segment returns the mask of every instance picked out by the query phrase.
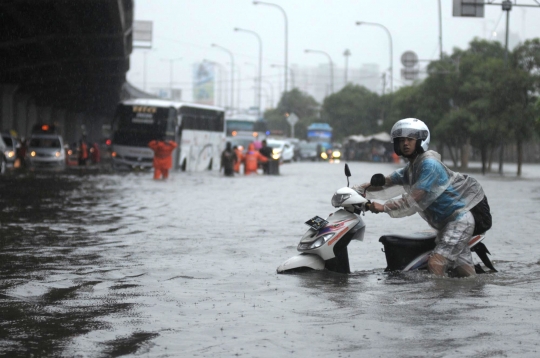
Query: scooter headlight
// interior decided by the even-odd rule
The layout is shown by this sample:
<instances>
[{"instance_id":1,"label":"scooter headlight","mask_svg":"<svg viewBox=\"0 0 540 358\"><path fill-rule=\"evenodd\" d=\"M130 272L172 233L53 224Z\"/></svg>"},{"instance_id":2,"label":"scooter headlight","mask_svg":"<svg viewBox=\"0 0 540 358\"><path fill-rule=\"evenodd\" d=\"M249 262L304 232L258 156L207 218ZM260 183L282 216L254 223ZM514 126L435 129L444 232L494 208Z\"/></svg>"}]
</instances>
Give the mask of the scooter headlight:
<instances>
[{"instance_id":1,"label":"scooter headlight","mask_svg":"<svg viewBox=\"0 0 540 358\"><path fill-rule=\"evenodd\" d=\"M334 207L340 207L343 203L345 201L351 197L351 194L337 194L336 192L332 198L331 202Z\"/></svg>"},{"instance_id":2,"label":"scooter headlight","mask_svg":"<svg viewBox=\"0 0 540 358\"><path fill-rule=\"evenodd\" d=\"M327 234L319 237L314 241L311 243L301 243L298 248L300 251L305 250L309 250L318 248L331 239L335 234L336 233L329 233Z\"/></svg>"},{"instance_id":3,"label":"scooter headlight","mask_svg":"<svg viewBox=\"0 0 540 358\"><path fill-rule=\"evenodd\" d=\"M321 246L325 243L329 241L335 234L334 233L330 233L320 237L311 244L309 248L312 249L313 249L317 248Z\"/></svg>"}]
</instances>

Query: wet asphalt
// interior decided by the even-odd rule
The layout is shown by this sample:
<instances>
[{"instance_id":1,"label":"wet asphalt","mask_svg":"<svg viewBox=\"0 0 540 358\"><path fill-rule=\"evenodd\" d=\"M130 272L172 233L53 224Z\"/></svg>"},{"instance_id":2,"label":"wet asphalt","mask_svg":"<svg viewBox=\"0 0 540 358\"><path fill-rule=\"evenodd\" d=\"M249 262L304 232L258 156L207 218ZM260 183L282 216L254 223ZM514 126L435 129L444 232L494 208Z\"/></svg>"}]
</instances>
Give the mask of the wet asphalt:
<instances>
[{"instance_id":1,"label":"wet asphalt","mask_svg":"<svg viewBox=\"0 0 540 358\"><path fill-rule=\"evenodd\" d=\"M540 229L540 166L526 165L523 178L515 178L510 164L506 176L472 174L480 180L493 208L494 226L485 242L500 273L483 275L473 279L437 279L422 271L406 275L384 273L385 261L378 239L382 234L416 232L429 229L418 216L401 219L366 214L366 239L349 245L352 275L342 275L324 271L287 275L276 275L275 268L296 252L296 245L306 228L303 222L315 215L324 216L333 211L329 201L335 189L346 185L342 164L314 163L282 164L281 175L225 178L216 172L174 173L168 181L153 181L151 173L114 173L103 170L70 170L65 173L11 173L0 180L0 357L110 357L131 356L154 357L274 357L279 356L334 357L539 357L540 311L540 251L537 240ZM392 164L350 163L353 183L365 182L375 172L388 173L398 167Z\"/></svg>"}]
</instances>

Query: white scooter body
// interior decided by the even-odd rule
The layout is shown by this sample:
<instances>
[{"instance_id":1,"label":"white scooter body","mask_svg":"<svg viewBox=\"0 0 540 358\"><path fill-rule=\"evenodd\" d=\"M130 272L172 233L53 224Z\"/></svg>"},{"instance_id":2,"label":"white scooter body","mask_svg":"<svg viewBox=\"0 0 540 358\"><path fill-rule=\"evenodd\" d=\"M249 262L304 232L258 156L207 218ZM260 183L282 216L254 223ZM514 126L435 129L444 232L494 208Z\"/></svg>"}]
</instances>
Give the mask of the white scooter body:
<instances>
[{"instance_id":1,"label":"white scooter body","mask_svg":"<svg viewBox=\"0 0 540 358\"><path fill-rule=\"evenodd\" d=\"M365 224L359 214L365 211L365 204L370 202L351 188L345 187L338 190L334 195L332 200L334 204L339 204L341 208L326 218L327 223L318 230L311 228L306 231L296 249L302 253L291 258L277 268L277 272L280 273L296 269L305 268L310 268L316 270L322 270L328 265L333 266L332 259L336 259L336 255L347 255L346 246L352 239L363 241L365 229ZM347 268L343 267L343 271L348 269L348 257L346 264ZM338 244L344 240L348 241L344 244L340 245Z\"/></svg>"}]
</instances>

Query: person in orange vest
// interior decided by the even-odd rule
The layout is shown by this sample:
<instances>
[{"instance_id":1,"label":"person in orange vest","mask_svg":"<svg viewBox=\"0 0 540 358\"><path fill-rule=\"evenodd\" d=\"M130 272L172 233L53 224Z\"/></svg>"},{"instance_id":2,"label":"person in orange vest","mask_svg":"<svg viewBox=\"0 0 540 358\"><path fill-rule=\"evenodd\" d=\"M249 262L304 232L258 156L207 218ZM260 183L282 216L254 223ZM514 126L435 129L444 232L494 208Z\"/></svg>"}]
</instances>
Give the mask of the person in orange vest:
<instances>
[{"instance_id":1,"label":"person in orange vest","mask_svg":"<svg viewBox=\"0 0 540 358\"><path fill-rule=\"evenodd\" d=\"M78 162L79 166L86 166L89 155L88 152L88 146L86 142L86 138L84 135L80 141L78 155Z\"/></svg>"},{"instance_id":2,"label":"person in orange vest","mask_svg":"<svg viewBox=\"0 0 540 358\"><path fill-rule=\"evenodd\" d=\"M254 173L257 173L258 166L259 162L267 163L268 159L257 150L255 148L255 144L251 143L248 148L248 150L244 157L244 174L246 175Z\"/></svg>"},{"instance_id":3,"label":"person in orange vest","mask_svg":"<svg viewBox=\"0 0 540 358\"><path fill-rule=\"evenodd\" d=\"M240 166L243 160L243 158L242 147L234 146L233 149L236 155L237 160L236 161L234 164L234 172L239 173L240 173Z\"/></svg>"},{"instance_id":4,"label":"person in orange vest","mask_svg":"<svg viewBox=\"0 0 540 358\"><path fill-rule=\"evenodd\" d=\"M171 140L164 141L161 139L159 140L152 140L148 145L154 152L154 157L153 161L154 173L153 179L158 180L162 178L167 179L168 178L169 170L172 166L172 153L177 146L177 143Z\"/></svg>"},{"instance_id":5,"label":"person in orange vest","mask_svg":"<svg viewBox=\"0 0 540 358\"><path fill-rule=\"evenodd\" d=\"M99 146L98 144L94 142L91 149L90 148L91 156L91 160L92 164L98 164L100 161L100 153Z\"/></svg>"}]
</instances>

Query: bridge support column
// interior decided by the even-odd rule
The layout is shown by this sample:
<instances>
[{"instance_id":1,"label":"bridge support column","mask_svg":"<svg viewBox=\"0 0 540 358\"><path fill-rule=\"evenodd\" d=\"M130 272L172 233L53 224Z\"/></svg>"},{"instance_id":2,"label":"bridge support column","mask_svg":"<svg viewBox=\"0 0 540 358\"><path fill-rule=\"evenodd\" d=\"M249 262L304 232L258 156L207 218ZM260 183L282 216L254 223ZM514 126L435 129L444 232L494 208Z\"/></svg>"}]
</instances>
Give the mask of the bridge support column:
<instances>
[{"instance_id":1,"label":"bridge support column","mask_svg":"<svg viewBox=\"0 0 540 358\"><path fill-rule=\"evenodd\" d=\"M78 114L74 112L68 111L70 112L66 112L65 118L64 135L64 141L70 145L70 146L74 143L78 142L79 138L77 134L77 125Z\"/></svg>"},{"instance_id":2,"label":"bridge support column","mask_svg":"<svg viewBox=\"0 0 540 358\"><path fill-rule=\"evenodd\" d=\"M4 131L8 131L14 128L14 95L18 87L17 85L1 85L0 88L1 95L0 106L0 130Z\"/></svg>"},{"instance_id":3,"label":"bridge support column","mask_svg":"<svg viewBox=\"0 0 540 358\"><path fill-rule=\"evenodd\" d=\"M89 119L89 121L87 121L87 127L86 125L88 139L89 141L98 143L101 141L102 137L102 128L104 120L105 119L101 116L95 115L91 115Z\"/></svg>"},{"instance_id":4,"label":"bridge support column","mask_svg":"<svg viewBox=\"0 0 540 358\"><path fill-rule=\"evenodd\" d=\"M30 136L33 126L38 123L38 108L33 100L30 100L26 107L27 109L27 117L26 124L27 132L27 136Z\"/></svg>"},{"instance_id":5,"label":"bridge support column","mask_svg":"<svg viewBox=\"0 0 540 358\"><path fill-rule=\"evenodd\" d=\"M28 128L28 107L30 103L31 96L25 94L17 93L15 99L15 105L14 128L20 138L23 137L28 137L30 133L30 128Z\"/></svg>"},{"instance_id":6,"label":"bridge support column","mask_svg":"<svg viewBox=\"0 0 540 358\"><path fill-rule=\"evenodd\" d=\"M51 119L51 121L56 127L59 133L64 137L65 133L66 111L65 109L52 108Z\"/></svg>"}]
</instances>

